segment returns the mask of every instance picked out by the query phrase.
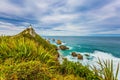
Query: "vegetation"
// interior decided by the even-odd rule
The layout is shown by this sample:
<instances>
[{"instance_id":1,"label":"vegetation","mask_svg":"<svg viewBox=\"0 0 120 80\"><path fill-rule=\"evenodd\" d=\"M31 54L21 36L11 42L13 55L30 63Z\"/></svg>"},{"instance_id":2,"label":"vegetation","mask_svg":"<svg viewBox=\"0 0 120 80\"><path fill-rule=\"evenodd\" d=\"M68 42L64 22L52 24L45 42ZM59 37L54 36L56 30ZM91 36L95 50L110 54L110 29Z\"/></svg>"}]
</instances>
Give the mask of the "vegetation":
<instances>
[{"instance_id":1,"label":"vegetation","mask_svg":"<svg viewBox=\"0 0 120 80\"><path fill-rule=\"evenodd\" d=\"M65 75L70 74L74 74L75 76L79 76L85 79L86 80L99 80L97 76L93 74L95 73L89 69L89 66L84 66L78 62L79 63L74 63L70 61L65 60L61 66L60 65L59 72Z\"/></svg>"},{"instance_id":2,"label":"vegetation","mask_svg":"<svg viewBox=\"0 0 120 80\"><path fill-rule=\"evenodd\" d=\"M118 77L119 67L119 63L117 67L116 73L114 73L113 66L113 60L109 61L111 60L102 61L99 59L98 58L98 62L97 62L100 68L99 71L96 67L95 65L93 68L92 68L96 75L99 76L100 79L103 80L118 80L117 77ZM114 76L114 74L115 74L115 75Z\"/></svg>"},{"instance_id":3,"label":"vegetation","mask_svg":"<svg viewBox=\"0 0 120 80\"><path fill-rule=\"evenodd\" d=\"M78 63L71 62L66 60L62 63L64 64L59 64L59 62L57 59L58 51L57 53L56 46L54 45L52 45L35 33L35 36L32 36L28 33L25 32L28 30L24 30L24 31L17 35L13 36L1 36L0 39L0 79L3 80L118 80L115 78L117 78L119 67L117 70L116 76L114 77L112 72L113 72L112 68L113 63L109 64L111 63L106 62L103 67L103 65L102 64L101 68L105 69L102 75L105 75L102 78L100 74L99 76L99 71L95 68L94 70L90 70L89 67L90 66L83 66L82 64ZM111 73L110 75L108 74ZM110 78L105 78L108 77ZM110 65L111 67L109 67ZM97 72L98 74L96 74Z\"/></svg>"}]
</instances>

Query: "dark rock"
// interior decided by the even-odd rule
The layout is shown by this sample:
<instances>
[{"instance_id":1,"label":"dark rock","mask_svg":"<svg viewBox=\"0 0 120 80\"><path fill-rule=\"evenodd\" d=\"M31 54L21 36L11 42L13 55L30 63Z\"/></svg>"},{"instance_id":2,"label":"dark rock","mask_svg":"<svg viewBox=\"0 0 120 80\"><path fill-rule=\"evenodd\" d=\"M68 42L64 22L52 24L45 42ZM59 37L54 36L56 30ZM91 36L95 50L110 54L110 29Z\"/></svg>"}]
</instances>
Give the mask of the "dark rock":
<instances>
[{"instance_id":1,"label":"dark rock","mask_svg":"<svg viewBox=\"0 0 120 80\"><path fill-rule=\"evenodd\" d=\"M72 54L70 54L74 57L78 57L77 56L76 52L72 52Z\"/></svg>"},{"instance_id":2,"label":"dark rock","mask_svg":"<svg viewBox=\"0 0 120 80\"><path fill-rule=\"evenodd\" d=\"M90 55L89 54L85 54L85 56L89 57Z\"/></svg>"},{"instance_id":3,"label":"dark rock","mask_svg":"<svg viewBox=\"0 0 120 80\"><path fill-rule=\"evenodd\" d=\"M77 58L83 60L83 57L80 53L79 55L78 53Z\"/></svg>"},{"instance_id":4,"label":"dark rock","mask_svg":"<svg viewBox=\"0 0 120 80\"><path fill-rule=\"evenodd\" d=\"M69 48L63 45L60 45L59 47L61 50L65 50L69 49Z\"/></svg>"},{"instance_id":5,"label":"dark rock","mask_svg":"<svg viewBox=\"0 0 120 80\"><path fill-rule=\"evenodd\" d=\"M55 42L59 45L63 43L62 42L61 40L57 40L57 42Z\"/></svg>"},{"instance_id":6,"label":"dark rock","mask_svg":"<svg viewBox=\"0 0 120 80\"><path fill-rule=\"evenodd\" d=\"M53 37L52 41L54 42L55 40Z\"/></svg>"}]
</instances>

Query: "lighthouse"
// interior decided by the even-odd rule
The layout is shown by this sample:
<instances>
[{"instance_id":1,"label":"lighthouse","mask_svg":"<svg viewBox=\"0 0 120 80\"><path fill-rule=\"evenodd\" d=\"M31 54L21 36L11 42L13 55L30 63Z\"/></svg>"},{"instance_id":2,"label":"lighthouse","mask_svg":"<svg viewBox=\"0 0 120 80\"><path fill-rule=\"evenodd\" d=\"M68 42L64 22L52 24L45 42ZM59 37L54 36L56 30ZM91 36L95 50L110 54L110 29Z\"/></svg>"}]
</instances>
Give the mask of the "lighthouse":
<instances>
[{"instance_id":1,"label":"lighthouse","mask_svg":"<svg viewBox=\"0 0 120 80\"><path fill-rule=\"evenodd\" d=\"M31 23L28 28L28 31L31 36L35 37L36 34L33 28L32 27Z\"/></svg>"}]
</instances>

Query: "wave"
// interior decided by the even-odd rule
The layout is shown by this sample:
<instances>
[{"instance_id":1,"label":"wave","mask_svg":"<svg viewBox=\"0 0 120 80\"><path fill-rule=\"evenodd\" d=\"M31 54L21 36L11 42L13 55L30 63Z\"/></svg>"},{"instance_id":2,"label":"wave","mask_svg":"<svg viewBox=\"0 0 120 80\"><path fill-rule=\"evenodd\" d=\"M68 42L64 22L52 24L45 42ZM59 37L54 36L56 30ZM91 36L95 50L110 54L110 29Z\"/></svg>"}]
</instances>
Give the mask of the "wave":
<instances>
[{"instance_id":1,"label":"wave","mask_svg":"<svg viewBox=\"0 0 120 80\"><path fill-rule=\"evenodd\" d=\"M70 49L68 50L72 50L74 48L70 46L66 46Z\"/></svg>"},{"instance_id":2,"label":"wave","mask_svg":"<svg viewBox=\"0 0 120 80\"><path fill-rule=\"evenodd\" d=\"M93 53L89 53L85 52L85 53L76 52L79 53L82 55L83 55L83 60L78 60L77 57L73 57L70 55L64 56L70 61L83 63L81 64L86 65L92 65L90 66L95 65L97 67L98 67L97 62L99 57L100 60L113 60L113 63L114 67L113 65L114 74L117 69L117 66L120 61L120 58L114 57L112 54L100 51L95 51ZM94 57L92 58L94 59L88 60L84 54L91 54L89 55ZM118 80L120 80L120 71L119 69Z\"/></svg>"},{"instance_id":3,"label":"wave","mask_svg":"<svg viewBox=\"0 0 120 80\"><path fill-rule=\"evenodd\" d=\"M62 42L62 45L66 45L68 43Z\"/></svg>"},{"instance_id":4,"label":"wave","mask_svg":"<svg viewBox=\"0 0 120 80\"><path fill-rule=\"evenodd\" d=\"M77 54L81 53L79 54L83 55L83 60L78 60L77 57L72 57L70 52L67 56L64 56L64 52L60 50L59 51L59 52L61 56L61 58L59 60L61 64L63 60L62 58L64 57L68 59L70 61L83 63L81 64L86 65L96 65L94 66L98 67L97 62L99 57L100 60L113 60L113 63L114 67L113 68L115 72L117 67L117 66L120 61L120 58L115 57L111 54L106 52L100 51L97 50L92 53L84 52L85 53L76 52ZM87 59L87 57L83 54L91 54L89 55L93 58L91 59ZM68 46L66 46L70 48L68 49L71 50L75 47ZM120 80L120 71L119 69L118 80ZM60 46L58 45L54 42L55 43L51 43L57 45L55 46ZM62 45L66 45L66 43L62 43ZM79 46L80 48L82 47L80 46Z\"/></svg>"},{"instance_id":5,"label":"wave","mask_svg":"<svg viewBox=\"0 0 120 80\"><path fill-rule=\"evenodd\" d=\"M114 57L112 54L104 52L98 51L94 51L94 53L92 54L95 58L91 61L95 62L98 61L98 57L100 60L113 60L113 63L114 67L113 65L114 74L117 69L117 66L120 61L120 58ZM120 69L118 75L118 80L120 80Z\"/></svg>"}]
</instances>

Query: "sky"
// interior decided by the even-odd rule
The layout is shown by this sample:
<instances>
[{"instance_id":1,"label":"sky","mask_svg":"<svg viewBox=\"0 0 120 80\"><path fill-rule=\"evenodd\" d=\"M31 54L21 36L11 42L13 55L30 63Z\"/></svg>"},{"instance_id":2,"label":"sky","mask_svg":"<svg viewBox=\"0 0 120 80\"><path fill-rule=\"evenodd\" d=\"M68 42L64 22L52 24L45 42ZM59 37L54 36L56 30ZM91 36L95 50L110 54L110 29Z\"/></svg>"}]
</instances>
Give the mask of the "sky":
<instances>
[{"instance_id":1,"label":"sky","mask_svg":"<svg viewBox=\"0 0 120 80\"><path fill-rule=\"evenodd\" d=\"M113 36L120 35L120 0L1 0L0 3L0 35L4 34L5 35L14 35L20 32L25 29L31 24L38 34L45 36L92 36L111 35Z\"/></svg>"}]
</instances>

